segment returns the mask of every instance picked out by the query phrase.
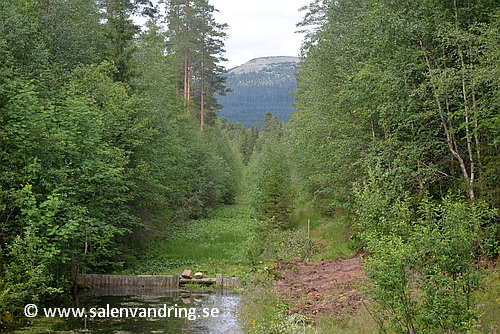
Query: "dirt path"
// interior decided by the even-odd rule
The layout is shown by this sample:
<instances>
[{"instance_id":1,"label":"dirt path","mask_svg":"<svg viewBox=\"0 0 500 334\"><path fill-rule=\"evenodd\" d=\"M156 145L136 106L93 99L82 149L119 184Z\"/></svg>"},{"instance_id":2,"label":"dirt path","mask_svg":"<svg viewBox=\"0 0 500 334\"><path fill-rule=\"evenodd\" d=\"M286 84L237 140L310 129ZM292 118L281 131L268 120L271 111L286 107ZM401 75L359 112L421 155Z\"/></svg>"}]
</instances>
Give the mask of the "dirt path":
<instances>
[{"instance_id":1,"label":"dirt path","mask_svg":"<svg viewBox=\"0 0 500 334\"><path fill-rule=\"evenodd\" d=\"M318 314L342 317L356 312L362 305L363 293L358 289L364 278L359 256L347 259L325 260L314 263L306 263L298 259L292 259L288 261L278 260L274 266L276 284L275 291L284 296L292 306L290 313L295 313L299 312L314 319Z\"/></svg>"}]
</instances>

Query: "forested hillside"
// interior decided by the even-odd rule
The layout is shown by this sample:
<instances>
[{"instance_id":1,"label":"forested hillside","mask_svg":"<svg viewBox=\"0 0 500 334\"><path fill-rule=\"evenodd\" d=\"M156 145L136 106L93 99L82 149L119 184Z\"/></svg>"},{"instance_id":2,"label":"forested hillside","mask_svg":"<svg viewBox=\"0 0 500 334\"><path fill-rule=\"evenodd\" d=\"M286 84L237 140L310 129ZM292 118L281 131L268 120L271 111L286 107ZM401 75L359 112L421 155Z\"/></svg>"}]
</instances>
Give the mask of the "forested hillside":
<instances>
[{"instance_id":1,"label":"forested hillside","mask_svg":"<svg viewBox=\"0 0 500 334\"><path fill-rule=\"evenodd\" d=\"M294 99L290 94L296 90L296 81L295 76L297 72L297 64L300 58L292 57L265 57L251 60L247 63L230 70L227 72L226 86L231 91L222 96L218 96L218 101L221 106L219 115L227 118L232 122L241 122L247 129L256 123L262 128L264 118L267 111L271 111L275 115L283 122L288 122L290 113L294 111L293 105Z\"/></svg>"}]
</instances>

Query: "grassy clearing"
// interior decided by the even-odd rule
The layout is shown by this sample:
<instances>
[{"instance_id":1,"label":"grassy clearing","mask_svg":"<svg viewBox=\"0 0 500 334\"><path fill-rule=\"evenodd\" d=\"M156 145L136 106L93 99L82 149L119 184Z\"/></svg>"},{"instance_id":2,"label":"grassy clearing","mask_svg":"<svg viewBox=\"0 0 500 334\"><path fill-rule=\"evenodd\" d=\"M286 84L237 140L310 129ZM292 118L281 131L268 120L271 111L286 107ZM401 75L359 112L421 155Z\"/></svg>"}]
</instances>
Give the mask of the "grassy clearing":
<instances>
[{"instance_id":1,"label":"grassy clearing","mask_svg":"<svg viewBox=\"0 0 500 334\"><path fill-rule=\"evenodd\" d=\"M364 308L359 311L356 315L349 318L343 321L340 321L332 317L320 317L317 322L316 329L316 334L350 334L354 333L359 334L371 334L376 333L378 328L377 325L370 314L368 310Z\"/></svg>"},{"instance_id":2,"label":"grassy clearing","mask_svg":"<svg viewBox=\"0 0 500 334\"><path fill-rule=\"evenodd\" d=\"M240 277L250 270L250 263L248 259L248 249L254 235L257 222L252 216L252 210L243 204L223 207L215 211L207 218L182 222L174 226L161 237L151 240L143 250L138 261L127 269L127 273L138 274L169 274L178 273L187 268L204 272L206 276L213 276L217 273L222 273L225 277L234 276Z\"/></svg>"}]
</instances>

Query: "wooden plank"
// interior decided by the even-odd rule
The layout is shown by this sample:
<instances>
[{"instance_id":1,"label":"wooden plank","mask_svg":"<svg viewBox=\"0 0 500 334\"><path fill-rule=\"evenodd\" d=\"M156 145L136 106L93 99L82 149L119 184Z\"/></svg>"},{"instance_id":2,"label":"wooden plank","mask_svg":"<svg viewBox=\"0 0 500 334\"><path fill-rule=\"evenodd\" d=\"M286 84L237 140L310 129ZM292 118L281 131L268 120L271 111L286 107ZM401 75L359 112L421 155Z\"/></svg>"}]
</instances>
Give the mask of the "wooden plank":
<instances>
[{"instance_id":1,"label":"wooden plank","mask_svg":"<svg viewBox=\"0 0 500 334\"><path fill-rule=\"evenodd\" d=\"M180 283L180 276L177 274L175 274L174 277L174 283L173 283L174 285L172 287L178 288Z\"/></svg>"},{"instance_id":2,"label":"wooden plank","mask_svg":"<svg viewBox=\"0 0 500 334\"><path fill-rule=\"evenodd\" d=\"M215 284L216 282L216 278L208 278L194 279L196 278L191 279L181 278L180 281L181 284L193 283L204 284Z\"/></svg>"}]
</instances>

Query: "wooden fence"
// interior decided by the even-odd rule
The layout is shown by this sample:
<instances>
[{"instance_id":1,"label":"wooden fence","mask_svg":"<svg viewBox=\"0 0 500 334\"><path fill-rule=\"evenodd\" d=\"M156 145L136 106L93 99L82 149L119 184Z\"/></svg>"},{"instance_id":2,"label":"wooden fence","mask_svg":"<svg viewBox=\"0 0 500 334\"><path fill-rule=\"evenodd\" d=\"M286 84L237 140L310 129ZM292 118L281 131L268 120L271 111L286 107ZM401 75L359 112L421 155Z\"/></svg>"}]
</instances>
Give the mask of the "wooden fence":
<instances>
[{"instance_id":1,"label":"wooden fence","mask_svg":"<svg viewBox=\"0 0 500 334\"><path fill-rule=\"evenodd\" d=\"M181 285L188 284L209 284L214 285L218 288L230 288L235 286L239 283L237 278L223 278L221 274L217 274L215 278L189 279L183 278L178 275L111 275L89 274L81 274L79 277L79 285L87 287L158 287L177 288Z\"/></svg>"}]
</instances>

